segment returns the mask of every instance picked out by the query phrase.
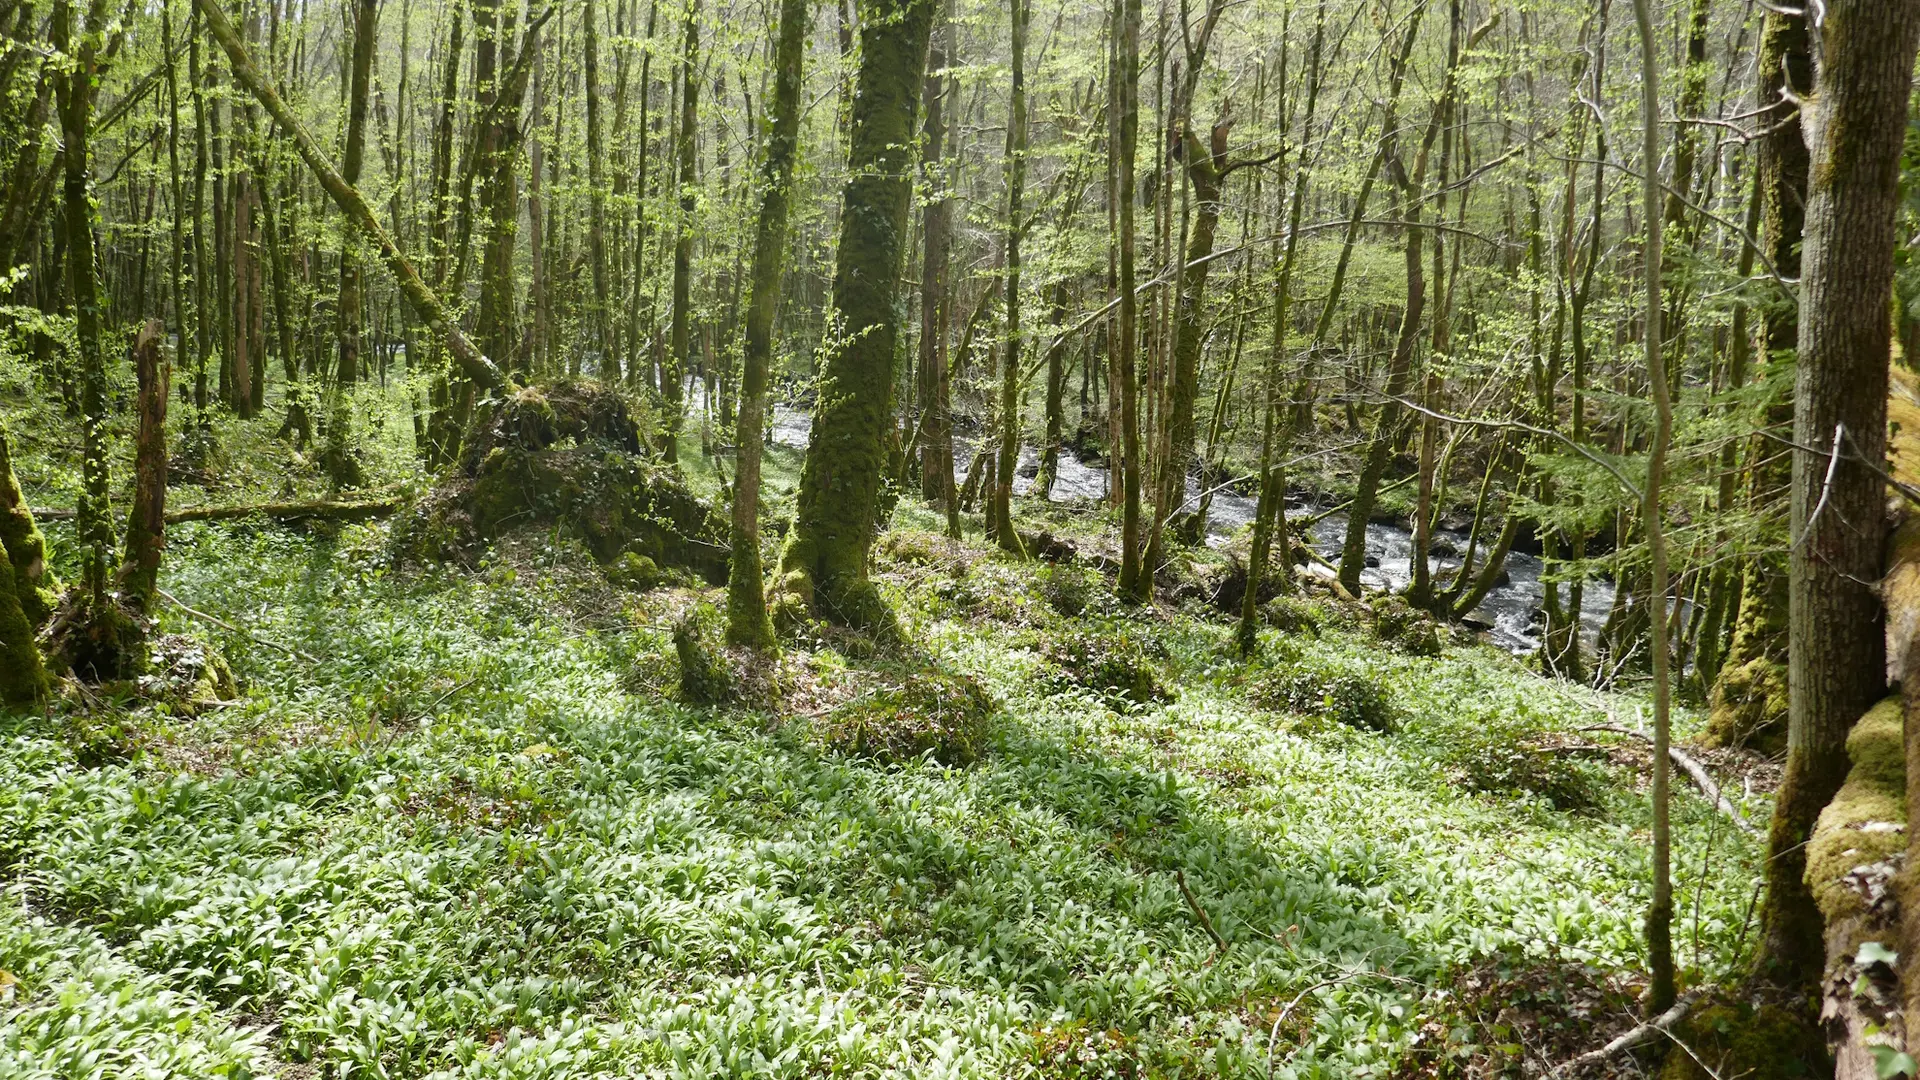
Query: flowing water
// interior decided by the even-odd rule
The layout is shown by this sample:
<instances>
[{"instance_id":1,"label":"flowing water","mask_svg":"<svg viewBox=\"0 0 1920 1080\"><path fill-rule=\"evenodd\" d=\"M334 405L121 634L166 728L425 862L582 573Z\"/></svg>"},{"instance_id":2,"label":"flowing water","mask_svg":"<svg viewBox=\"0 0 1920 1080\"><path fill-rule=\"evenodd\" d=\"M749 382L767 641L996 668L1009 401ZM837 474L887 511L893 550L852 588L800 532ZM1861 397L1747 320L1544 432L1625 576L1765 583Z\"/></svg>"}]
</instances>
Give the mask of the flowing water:
<instances>
[{"instance_id":1,"label":"flowing water","mask_svg":"<svg viewBox=\"0 0 1920 1080\"><path fill-rule=\"evenodd\" d=\"M1488 641L1517 653L1538 649L1544 623L1542 559L1516 550L1507 556L1505 576L1468 619L1485 627ZM1364 586L1399 590L1409 583L1412 571L1412 534L1400 525L1372 523L1366 529L1367 567L1361 575ZM1087 462L1069 448L1063 448L1049 501L1064 503L1097 501L1107 494L1108 472L1104 465ZM1218 544L1254 519L1256 499L1222 488L1214 492L1208 508L1209 543ZM805 448L810 432L810 414L787 406L775 406L770 424L773 442L793 448ZM1597 634L1614 599L1612 583L1596 578L1585 583L1580 620L1587 635ZM1435 576L1458 568L1469 539L1465 532L1443 529L1436 531L1428 562ZM1345 539L1346 514L1334 512L1309 527L1308 540L1319 553L1336 561ZM1028 493L1038 464L1037 449L1023 446L1014 486L1016 493ZM955 435L956 480L962 480L977 448L976 438ZM1312 516L1320 509L1308 503L1291 503L1287 510L1290 521ZM1203 490L1190 478L1186 506L1197 506ZM1315 564L1307 572L1325 575L1330 572ZM1482 538L1482 558L1490 538Z\"/></svg>"}]
</instances>

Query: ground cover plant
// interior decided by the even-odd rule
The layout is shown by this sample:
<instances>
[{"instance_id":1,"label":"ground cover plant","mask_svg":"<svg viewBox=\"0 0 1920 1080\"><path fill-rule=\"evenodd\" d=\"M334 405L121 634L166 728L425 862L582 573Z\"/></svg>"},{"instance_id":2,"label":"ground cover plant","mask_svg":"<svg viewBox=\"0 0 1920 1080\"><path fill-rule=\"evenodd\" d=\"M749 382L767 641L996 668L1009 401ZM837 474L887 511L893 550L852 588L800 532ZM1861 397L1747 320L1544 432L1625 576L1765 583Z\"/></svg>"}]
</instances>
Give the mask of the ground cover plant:
<instances>
[{"instance_id":1,"label":"ground cover plant","mask_svg":"<svg viewBox=\"0 0 1920 1080\"><path fill-rule=\"evenodd\" d=\"M1259 705L1228 659L1228 627L1189 615L1162 615L1155 631L1179 697L1128 703L1047 677L1052 626L1012 633L948 611L930 578L881 578L927 659L1000 706L970 757L847 752L782 710L686 706L631 673L674 664L674 623L652 607L680 600L615 587L583 607L580 580L605 573L580 546L543 543L466 569L394 570L380 524L319 538L267 528L183 527L176 536L166 585L185 603L292 652L167 611L162 624L212 634L247 688L238 702L193 718L133 707L117 755L91 765L37 716L10 715L0 765L0 856L7 869L5 967L17 982L0 1027L9 1060L51 1075L94 1042L137 1048L162 1007L193 1035L171 1052L215 1070L317 1068L325 1075L1267 1075L1394 1075L1465 1052L1444 1038L1455 974L1496 956L1626 971L1636 965L1646 810L1630 771L1598 768L1590 807L1568 814L1545 797L1460 783L1449 748L1495 714L1521 707L1530 731L1553 732L1594 720L1596 706L1486 649L1432 658L1382 650L1359 630L1263 640L1282 671L1307 656L1374 665L1404 729L1394 736L1335 724L1299 726ZM1713 829L1706 806L1680 801L1681 866L1703 976L1739 937L1754 849ZM884 674L845 657L812 665L854 685ZM79 1004L55 1005L73 979L90 980ZM108 1005L164 992L150 1009ZM221 571L239 562L257 568L244 582ZM1007 566L972 544L969 559Z\"/></svg>"}]
</instances>

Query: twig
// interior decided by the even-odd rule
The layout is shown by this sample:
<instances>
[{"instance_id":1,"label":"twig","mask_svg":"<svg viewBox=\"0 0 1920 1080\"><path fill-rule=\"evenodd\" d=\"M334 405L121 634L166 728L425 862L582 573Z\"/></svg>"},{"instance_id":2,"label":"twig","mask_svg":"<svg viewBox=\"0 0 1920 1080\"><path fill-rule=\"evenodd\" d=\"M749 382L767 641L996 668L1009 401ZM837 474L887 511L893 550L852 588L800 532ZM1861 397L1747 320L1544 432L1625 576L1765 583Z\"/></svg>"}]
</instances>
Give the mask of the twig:
<instances>
[{"instance_id":1,"label":"twig","mask_svg":"<svg viewBox=\"0 0 1920 1080\"><path fill-rule=\"evenodd\" d=\"M1273 1053L1280 1026L1306 996L1317 990L1333 986L1366 973L1362 971L1349 971L1337 976L1313 984L1304 989L1291 1000L1279 1013L1270 1031L1266 1073L1270 1080L1274 1072L1274 1064Z\"/></svg>"},{"instance_id":2,"label":"twig","mask_svg":"<svg viewBox=\"0 0 1920 1080\"><path fill-rule=\"evenodd\" d=\"M1228 949L1228 944L1216 930L1210 918L1189 887L1182 869L1177 868L1175 872L1176 882L1185 901L1194 914L1202 927L1214 943L1217 954L1224 955Z\"/></svg>"},{"instance_id":3,"label":"twig","mask_svg":"<svg viewBox=\"0 0 1920 1080\"><path fill-rule=\"evenodd\" d=\"M1600 1048L1582 1054L1561 1064L1546 1074L1545 1080L1555 1080L1589 1066L1601 1063L1618 1054L1648 1041L1657 1035L1665 1034L1687 1014L1705 991L1705 987L1697 987L1684 992L1672 1007L1658 1016L1623 1033Z\"/></svg>"},{"instance_id":4,"label":"twig","mask_svg":"<svg viewBox=\"0 0 1920 1080\"><path fill-rule=\"evenodd\" d=\"M1669 745L1669 758L1688 774L1705 798L1747 834L1758 835L1759 831L1722 792L1701 763L1676 746ZM1651 736L1635 729L1603 723L1576 729L1582 732L1599 731L1632 736L1650 742Z\"/></svg>"},{"instance_id":5,"label":"twig","mask_svg":"<svg viewBox=\"0 0 1920 1080\"><path fill-rule=\"evenodd\" d=\"M260 644L280 650L310 663L319 663L318 659L298 649L269 639L234 625L214 616L190 607L164 589L156 588L156 593L191 616L211 623L235 633L241 634Z\"/></svg>"}]
</instances>

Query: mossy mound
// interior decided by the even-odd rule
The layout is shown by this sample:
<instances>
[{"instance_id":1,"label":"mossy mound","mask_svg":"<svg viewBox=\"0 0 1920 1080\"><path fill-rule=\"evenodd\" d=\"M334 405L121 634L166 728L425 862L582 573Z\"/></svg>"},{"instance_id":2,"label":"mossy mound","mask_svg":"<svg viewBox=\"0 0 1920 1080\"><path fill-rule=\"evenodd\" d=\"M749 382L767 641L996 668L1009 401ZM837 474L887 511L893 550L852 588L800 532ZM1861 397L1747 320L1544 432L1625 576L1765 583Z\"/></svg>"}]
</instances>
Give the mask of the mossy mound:
<instances>
[{"instance_id":1,"label":"mossy mound","mask_svg":"<svg viewBox=\"0 0 1920 1080\"><path fill-rule=\"evenodd\" d=\"M1845 783L1819 816L1807 850L1806 881L1813 891L1828 926L1828 953L1830 957L1852 956L1860 943L1874 937L1890 914L1889 886L1897 858L1905 849L1905 782L1902 705L1898 697L1888 697L1858 720L1846 741L1851 767Z\"/></svg>"},{"instance_id":2,"label":"mossy mound","mask_svg":"<svg viewBox=\"0 0 1920 1080\"><path fill-rule=\"evenodd\" d=\"M967 569L966 553L960 542L930 531L914 529L893 529L884 534L874 550L878 561L899 565L929 568L962 575Z\"/></svg>"},{"instance_id":3,"label":"mossy mound","mask_svg":"<svg viewBox=\"0 0 1920 1080\"><path fill-rule=\"evenodd\" d=\"M1261 606L1260 612L1264 623L1285 634L1318 637L1325 617L1320 605L1308 600L1291 596L1280 596L1268 601Z\"/></svg>"},{"instance_id":4,"label":"mossy mound","mask_svg":"<svg viewBox=\"0 0 1920 1080\"><path fill-rule=\"evenodd\" d=\"M577 534L599 562L611 565L629 553L649 559L658 567L685 567L712 584L724 583L727 569L726 522L721 514L695 495L671 468L640 456L638 429L620 395L585 384L566 383L545 393L530 387L503 403L483 408L473 423L459 467L394 528L394 551L403 557L471 563L488 542L512 528L558 525Z\"/></svg>"},{"instance_id":5,"label":"mossy mound","mask_svg":"<svg viewBox=\"0 0 1920 1080\"><path fill-rule=\"evenodd\" d=\"M149 672L149 620L126 604L118 594L108 593L97 606L86 588L72 588L64 596L61 607L53 616L47 632L46 660L52 673L69 672L83 683L96 685L133 679Z\"/></svg>"},{"instance_id":6,"label":"mossy mound","mask_svg":"<svg viewBox=\"0 0 1920 1080\"><path fill-rule=\"evenodd\" d=\"M1040 596L1056 614L1070 618L1079 618L1112 608L1117 601L1105 578L1097 571L1089 567L1073 565L1056 565L1043 568L1037 576L1036 587Z\"/></svg>"},{"instance_id":7,"label":"mossy mound","mask_svg":"<svg viewBox=\"0 0 1920 1080\"><path fill-rule=\"evenodd\" d=\"M886 763L903 763L929 756L946 765L969 765L985 753L996 703L974 679L930 671L911 674L899 683L844 704L822 717L816 729L820 742L836 752Z\"/></svg>"},{"instance_id":8,"label":"mossy mound","mask_svg":"<svg viewBox=\"0 0 1920 1080\"><path fill-rule=\"evenodd\" d=\"M176 714L194 715L239 697L239 687L233 672L219 652L205 642L185 635L168 634L155 636L149 644L149 671L139 679L142 696Z\"/></svg>"},{"instance_id":9,"label":"mossy mound","mask_svg":"<svg viewBox=\"0 0 1920 1080\"><path fill-rule=\"evenodd\" d=\"M1043 654L1052 666L1052 681L1058 687L1091 691L1116 710L1172 700L1173 695L1164 685L1154 665L1156 646L1121 624L1091 627L1076 627L1050 638L1043 647Z\"/></svg>"},{"instance_id":10,"label":"mossy mound","mask_svg":"<svg viewBox=\"0 0 1920 1080\"><path fill-rule=\"evenodd\" d=\"M1329 721L1362 730L1389 732L1398 727L1394 709L1384 687L1370 674L1338 664L1301 657L1287 661L1257 681L1249 692L1253 701L1263 707L1291 712L1306 717Z\"/></svg>"},{"instance_id":11,"label":"mossy mound","mask_svg":"<svg viewBox=\"0 0 1920 1080\"><path fill-rule=\"evenodd\" d=\"M1375 634L1383 642L1408 655L1426 657L1439 656L1442 650L1438 623L1428 614L1415 608L1402 597L1389 594L1374 597L1369 604Z\"/></svg>"},{"instance_id":12,"label":"mossy mound","mask_svg":"<svg viewBox=\"0 0 1920 1080\"><path fill-rule=\"evenodd\" d=\"M696 705L720 705L731 701L735 695L734 677L724 652L721 621L717 611L709 604L696 604L674 621L671 634L680 671L675 695L684 703Z\"/></svg>"},{"instance_id":13,"label":"mossy mound","mask_svg":"<svg viewBox=\"0 0 1920 1080\"><path fill-rule=\"evenodd\" d=\"M1787 665L1765 655L1722 668L1711 690L1709 713L1704 742L1714 747L1748 747L1772 755L1784 749L1788 711L1788 686Z\"/></svg>"},{"instance_id":14,"label":"mossy mound","mask_svg":"<svg viewBox=\"0 0 1920 1080\"><path fill-rule=\"evenodd\" d=\"M1716 998L1696 1007L1673 1032L1678 1041L1657 1074L1659 1080L1709 1080L1713 1077L1741 1077L1745 1080L1799 1080L1832 1075L1832 1063L1827 1059L1822 1032L1803 1017L1779 1006ZM1691 1053L1677 1049L1683 1044Z\"/></svg>"}]
</instances>

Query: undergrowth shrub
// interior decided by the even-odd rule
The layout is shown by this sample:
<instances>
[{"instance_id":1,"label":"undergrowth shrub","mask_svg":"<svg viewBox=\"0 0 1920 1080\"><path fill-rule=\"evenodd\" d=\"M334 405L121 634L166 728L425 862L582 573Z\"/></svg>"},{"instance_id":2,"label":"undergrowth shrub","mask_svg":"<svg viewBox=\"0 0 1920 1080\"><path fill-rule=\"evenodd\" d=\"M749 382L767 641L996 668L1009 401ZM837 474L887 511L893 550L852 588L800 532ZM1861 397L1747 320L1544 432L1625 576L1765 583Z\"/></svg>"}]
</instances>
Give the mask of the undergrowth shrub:
<instances>
[{"instance_id":1,"label":"undergrowth shrub","mask_svg":"<svg viewBox=\"0 0 1920 1080\"><path fill-rule=\"evenodd\" d=\"M1162 682L1155 667L1156 654L1165 651L1122 625L1106 624L1093 627L1074 627L1047 639L1042 652L1053 668L1052 681L1057 688L1076 688L1094 692L1115 709L1172 700L1173 695Z\"/></svg>"},{"instance_id":2,"label":"undergrowth shrub","mask_svg":"<svg viewBox=\"0 0 1920 1080\"><path fill-rule=\"evenodd\" d=\"M1400 651L1412 656L1431 657L1440 655L1442 651L1438 624L1430 615L1415 608L1399 595L1386 594L1373 598L1369 605L1376 637Z\"/></svg>"},{"instance_id":3,"label":"undergrowth shrub","mask_svg":"<svg viewBox=\"0 0 1920 1080\"><path fill-rule=\"evenodd\" d=\"M1397 728L1397 719L1389 697L1378 679L1369 673L1332 662L1306 657L1295 657L1285 661L1255 684L1250 695L1256 704L1364 730L1389 732Z\"/></svg>"},{"instance_id":4,"label":"undergrowth shrub","mask_svg":"<svg viewBox=\"0 0 1920 1080\"><path fill-rule=\"evenodd\" d=\"M1266 624L1286 634L1302 634L1318 637L1325 617L1319 605L1303 598L1288 596L1280 596L1266 602L1261 608L1261 614Z\"/></svg>"},{"instance_id":5,"label":"undergrowth shrub","mask_svg":"<svg viewBox=\"0 0 1920 1080\"><path fill-rule=\"evenodd\" d=\"M1039 593L1053 611L1062 616L1077 618L1106 608L1112 600L1112 592L1106 586L1105 579L1095 570L1088 567L1062 564L1047 566L1039 572L1037 585Z\"/></svg>"},{"instance_id":6,"label":"undergrowth shrub","mask_svg":"<svg viewBox=\"0 0 1920 1080\"><path fill-rule=\"evenodd\" d=\"M1454 783L1467 790L1492 795L1533 796L1544 800L1559 811L1589 810L1600 803L1605 781L1596 768L1557 751L1543 740L1537 724L1515 716L1485 718L1451 732L1442 753L1442 761Z\"/></svg>"},{"instance_id":7,"label":"undergrowth shrub","mask_svg":"<svg viewBox=\"0 0 1920 1080\"><path fill-rule=\"evenodd\" d=\"M821 742L837 752L887 763L909 762L928 755L947 765L969 765L985 753L995 704L979 683L969 677L928 671L910 674L902 682L843 704L822 717L817 730Z\"/></svg>"}]
</instances>

